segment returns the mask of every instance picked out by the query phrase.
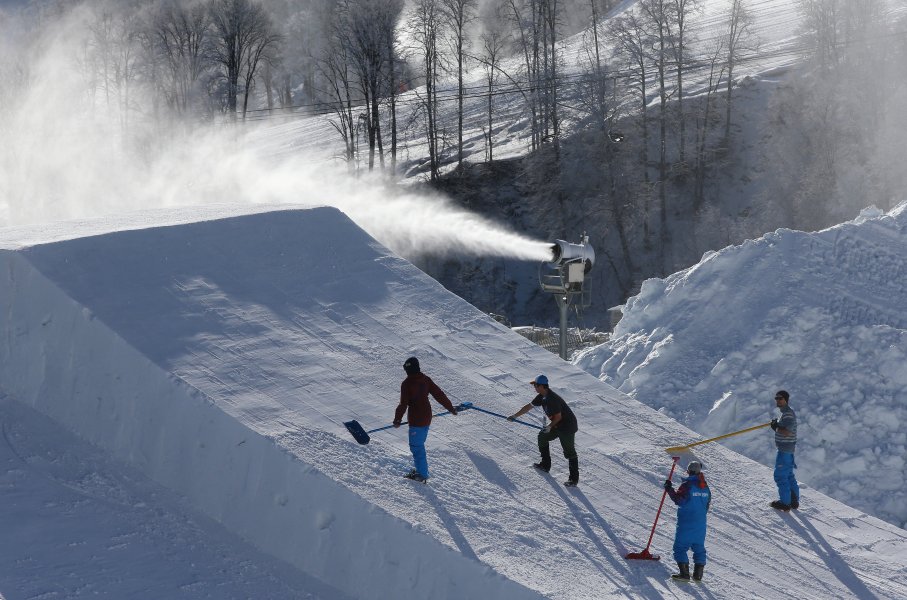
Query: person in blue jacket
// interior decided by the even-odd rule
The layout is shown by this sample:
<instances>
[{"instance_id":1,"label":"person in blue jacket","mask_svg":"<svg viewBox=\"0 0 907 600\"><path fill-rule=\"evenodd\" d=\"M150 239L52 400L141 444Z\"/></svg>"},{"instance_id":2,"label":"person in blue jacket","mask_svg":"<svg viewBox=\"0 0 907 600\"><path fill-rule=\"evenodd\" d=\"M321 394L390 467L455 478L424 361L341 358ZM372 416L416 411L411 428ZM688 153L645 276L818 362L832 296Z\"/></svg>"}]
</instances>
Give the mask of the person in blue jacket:
<instances>
[{"instance_id":1,"label":"person in blue jacket","mask_svg":"<svg viewBox=\"0 0 907 600\"><path fill-rule=\"evenodd\" d=\"M707 514L710 504L711 494L702 471L702 464L697 461L691 461L687 467L687 476L676 491L670 479L665 482L664 487L669 496L678 507L677 522L673 552L680 572L671 576L674 580L689 581L690 577L688 551L692 548L694 561L694 570L692 578L696 581L701 581L707 559L705 545L707 522Z\"/></svg>"}]
</instances>

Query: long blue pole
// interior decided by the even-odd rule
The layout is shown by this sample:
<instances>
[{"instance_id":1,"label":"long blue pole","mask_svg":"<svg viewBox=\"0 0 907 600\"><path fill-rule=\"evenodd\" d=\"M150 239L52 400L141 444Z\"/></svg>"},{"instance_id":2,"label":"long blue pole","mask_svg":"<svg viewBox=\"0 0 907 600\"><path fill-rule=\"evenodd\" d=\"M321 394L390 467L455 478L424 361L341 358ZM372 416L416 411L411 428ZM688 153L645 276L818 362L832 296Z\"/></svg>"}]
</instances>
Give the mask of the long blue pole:
<instances>
[{"instance_id":1,"label":"long blue pole","mask_svg":"<svg viewBox=\"0 0 907 600\"><path fill-rule=\"evenodd\" d=\"M391 424L385 426L367 431L366 433L370 434L388 429L395 426ZM463 403L455 407L457 411L464 410L469 408L473 408L471 403ZM433 413L433 417L438 417L450 414L450 411L445 411L434 414ZM407 424L409 421L402 421L401 425Z\"/></svg>"},{"instance_id":2,"label":"long blue pole","mask_svg":"<svg viewBox=\"0 0 907 600\"><path fill-rule=\"evenodd\" d=\"M474 410L495 416L500 418L509 419L508 416L497 413L478 407L474 405L470 402L465 402L460 405L465 408L470 408ZM513 419L513 422L519 423L536 429L542 429L542 427L538 425L519 420L520 419Z\"/></svg>"}]
</instances>

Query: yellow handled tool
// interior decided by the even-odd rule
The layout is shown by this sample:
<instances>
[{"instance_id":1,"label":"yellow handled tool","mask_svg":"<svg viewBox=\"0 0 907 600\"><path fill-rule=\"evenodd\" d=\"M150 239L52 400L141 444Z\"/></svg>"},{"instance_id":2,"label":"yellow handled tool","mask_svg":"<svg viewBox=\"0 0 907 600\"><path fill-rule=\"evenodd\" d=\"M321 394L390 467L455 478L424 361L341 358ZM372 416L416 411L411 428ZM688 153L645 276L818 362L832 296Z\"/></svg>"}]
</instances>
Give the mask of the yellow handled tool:
<instances>
[{"instance_id":1,"label":"yellow handled tool","mask_svg":"<svg viewBox=\"0 0 907 600\"><path fill-rule=\"evenodd\" d=\"M695 446L712 442L743 433L770 426L770 422L762 424L712 438L689 444L685 446L672 447L665 449L669 454L674 455L681 453Z\"/></svg>"}]
</instances>

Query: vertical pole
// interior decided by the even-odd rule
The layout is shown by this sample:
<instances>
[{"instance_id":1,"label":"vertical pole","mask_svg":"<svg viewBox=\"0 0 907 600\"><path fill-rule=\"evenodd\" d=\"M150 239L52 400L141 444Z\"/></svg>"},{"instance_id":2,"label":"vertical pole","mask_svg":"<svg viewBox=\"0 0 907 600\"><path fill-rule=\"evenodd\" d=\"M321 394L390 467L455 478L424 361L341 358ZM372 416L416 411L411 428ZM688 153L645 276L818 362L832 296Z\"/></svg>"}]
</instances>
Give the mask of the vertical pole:
<instances>
[{"instance_id":1,"label":"vertical pole","mask_svg":"<svg viewBox=\"0 0 907 600\"><path fill-rule=\"evenodd\" d=\"M556 298L560 312L560 337L559 344L560 356L565 362L568 358L567 351L567 319L568 299L567 295L562 296L558 295Z\"/></svg>"},{"instance_id":2,"label":"vertical pole","mask_svg":"<svg viewBox=\"0 0 907 600\"><path fill-rule=\"evenodd\" d=\"M666 488L663 493L652 529L645 549L648 550L654 535L654 533L667 493ZM671 480L672 476L680 457L678 456L672 456L672 466L668 476L667 480Z\"/></svg>"}]
</instances>

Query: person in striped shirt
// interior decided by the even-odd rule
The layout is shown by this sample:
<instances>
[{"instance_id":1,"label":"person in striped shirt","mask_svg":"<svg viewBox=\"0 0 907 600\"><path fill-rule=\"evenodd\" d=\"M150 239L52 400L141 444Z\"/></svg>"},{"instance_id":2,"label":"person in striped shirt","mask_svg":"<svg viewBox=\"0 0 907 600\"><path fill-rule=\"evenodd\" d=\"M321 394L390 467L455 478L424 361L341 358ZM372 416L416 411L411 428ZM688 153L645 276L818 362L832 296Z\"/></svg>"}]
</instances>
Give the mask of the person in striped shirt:
<instances>
[{"instance_id":1,"label":"person in striped shirt","mask_svg":"<svg viewBox=\"0 0 907 600\"><path fill-rule=\"evenodd\" d=\"M799 508L800 490L794 472L797 466L795 462L794 455L797 438L797 420L795 412L789 406L789 392L780 389L775 395L776 406L781 412L781 417L771 421L777 451L774 474L774 479L778 487L779 499L770 503L770 507L786 512L790 510Z\"/></svg>"}]
</instances>

